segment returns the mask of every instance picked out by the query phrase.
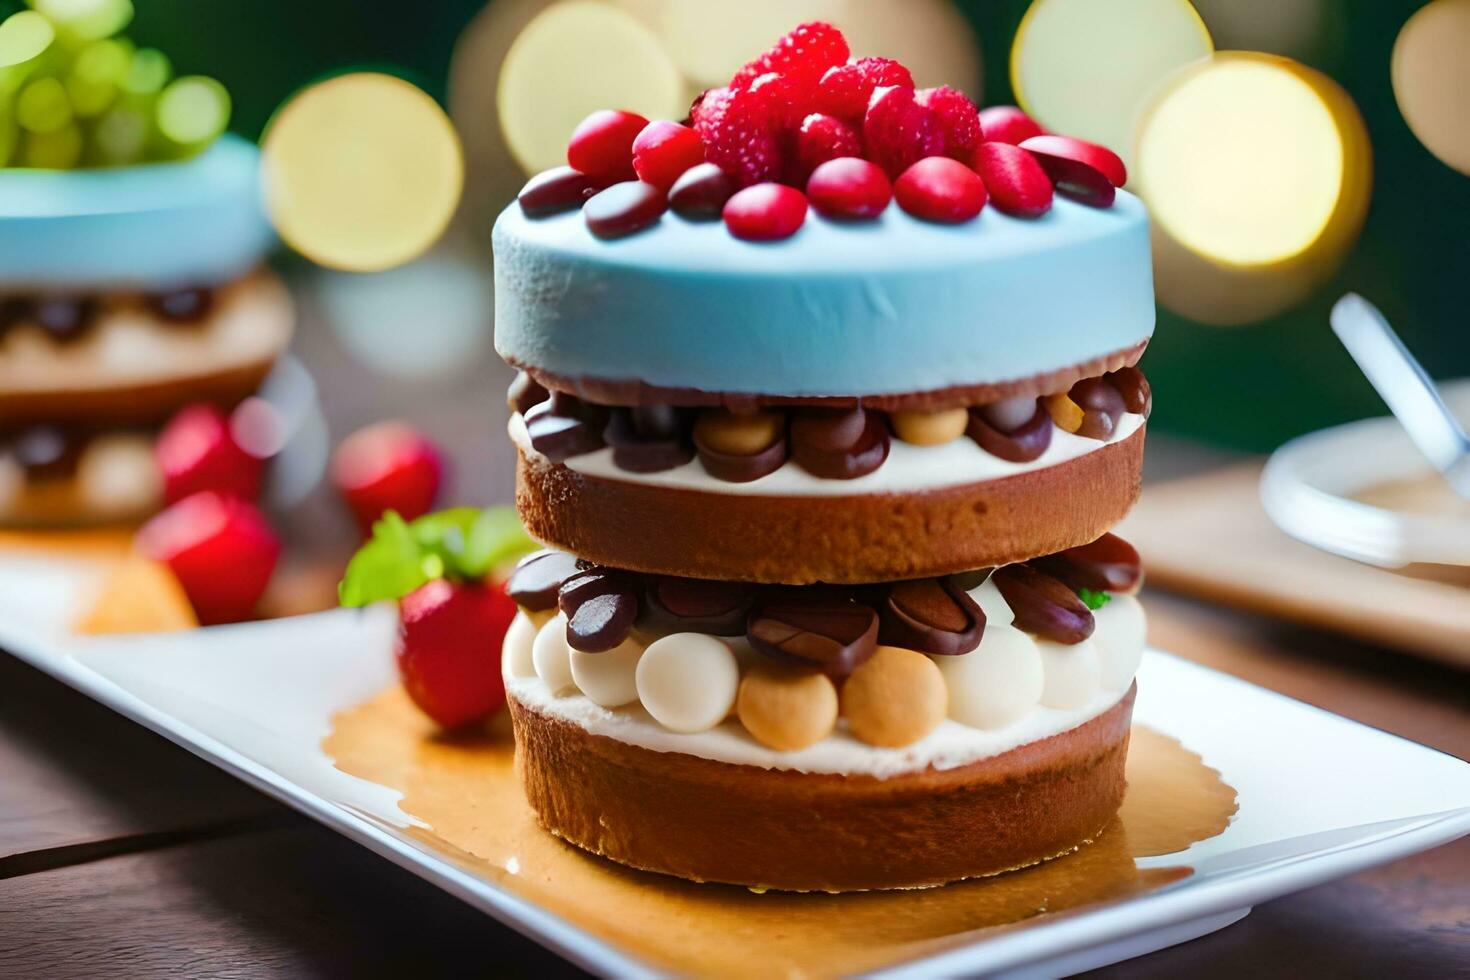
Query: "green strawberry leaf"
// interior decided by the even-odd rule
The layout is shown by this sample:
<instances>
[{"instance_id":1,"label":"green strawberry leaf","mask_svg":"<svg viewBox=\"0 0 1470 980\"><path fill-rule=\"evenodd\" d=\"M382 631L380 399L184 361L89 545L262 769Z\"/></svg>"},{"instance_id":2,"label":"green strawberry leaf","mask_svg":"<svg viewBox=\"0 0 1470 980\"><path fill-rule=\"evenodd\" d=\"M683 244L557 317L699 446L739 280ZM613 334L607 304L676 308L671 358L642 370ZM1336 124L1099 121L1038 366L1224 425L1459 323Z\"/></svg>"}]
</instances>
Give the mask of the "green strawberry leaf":
<instances>
[{"instance_id":1,"label":"green strawberry leaf","mask_svg":"<svg viewBox=\"0 0 1470 980\"><path fill-rule=\"evenodd\" d=\"M1090 610L1097 611L1107 604L1113 598L1109 592L1083 588L1078 591L1079 597Z\"/></svg>"},{"instance_id":2,"label":"green strawberry leaf","mask_svg":"<svg viewBox=\"0 0 1470 980\"><path fill-rule=\"evenodd\" d=\"M429 514L407 523L395 512L389 511L374 525L372 538L352 557L339 588L339 599L343 606L361 606L384 600L401 598L431 580L446 576L458 580L481 580L503 563L538 547L525 533L512 507L471 508L460 507Z\"/></svg>"},{"instance_id":3,"label":"green strawberry leaf","mask_svg":"<svg viewBox=\"0 0 1470 980\"><path fill-rule=\"evenodd\" d=\"M396 599L411 592L429 580L429 569L425 568L424 551L414 538L408 526L396 512L388 511L373 527L373 535L351 559L339 587L339 600L343 606L362 606L386 599Z\"/></svg>"}]
</instances>

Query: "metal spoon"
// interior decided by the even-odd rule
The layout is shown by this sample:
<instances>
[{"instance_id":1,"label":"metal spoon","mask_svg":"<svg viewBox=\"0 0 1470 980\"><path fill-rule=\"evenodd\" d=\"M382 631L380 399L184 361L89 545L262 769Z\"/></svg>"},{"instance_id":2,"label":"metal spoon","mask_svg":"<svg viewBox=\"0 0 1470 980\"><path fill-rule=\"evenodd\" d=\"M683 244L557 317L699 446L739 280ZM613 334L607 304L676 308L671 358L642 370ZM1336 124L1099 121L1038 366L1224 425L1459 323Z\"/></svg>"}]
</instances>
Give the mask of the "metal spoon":
<instances>
[{"instance_id":1,"label":"metal spoon","mask_svg":"<svg viewBox=\"0 0 1470 980\"><path fill-rule=\"evenodd\" d=\"M1419 449L1459 495L1470 500L1470 438L1456 417L1450 412L1431 379L1376 307L1356 293L1348 293L1338 300L1331 311L1330 322L1336 335Z\"/></svg>"}]
</instances>

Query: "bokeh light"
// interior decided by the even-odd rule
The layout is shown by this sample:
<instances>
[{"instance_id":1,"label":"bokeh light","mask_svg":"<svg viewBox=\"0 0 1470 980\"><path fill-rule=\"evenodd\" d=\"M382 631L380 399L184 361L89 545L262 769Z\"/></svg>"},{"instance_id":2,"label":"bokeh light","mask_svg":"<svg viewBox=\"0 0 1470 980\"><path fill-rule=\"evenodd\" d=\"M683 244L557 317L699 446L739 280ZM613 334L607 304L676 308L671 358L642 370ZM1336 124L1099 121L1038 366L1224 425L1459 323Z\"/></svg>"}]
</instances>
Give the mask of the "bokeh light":
<instances>
[{"instance_id":1,"label":"bokeh light","mask_svg":"<svg viewBox=\"0 0 1470 980\"><path fill-rule=\"evenodd\" d=\"M628 109L652 118L682 118L688 107L688 93L681 74L655 34L628 11L594 0L572 0L547 8L527 25L509 49L500 73L497 93L498 115L511 153L528 173L564 164L567 138L576 124L593 110L610 107Z\"/></svg>"},{"instance_id":2,"label":"bokeh light","mask_svg":"<svg viewBox=\"0 0 1470 980\"><path fill-rule=\"evenodd\" d=\"M268 125L263 140L263 165L267 205L276 228L287 243L322 266L354 271L378 271L399 265L421 254L439 238L456 208L463 185L463 165L457 136L447 116L430 97L403 79L377 73L353 73L332 78L303 90L282 107Z\"/></svg>"},{"instance_id":3,"label":"bokeh light","mask_svg":"<svg viewBox=\"0 0 1470 980\"><path fill-rule=\"evenodd\" d=\"M668 51L696 91L725 84L743 64L797 24L817 19L839 24L846 5L843 0L744 0L738 3L691 3L678 0L620 0L620 6L638 14L657 32Z\"/></svg>"},{"instance_id":4,"label":"bokeh light","mask_svg":"<svg viewBox=\"0 0 1470 980\"><path fill-rule=\"evenodd\" d=\"M1212 38L1198 14L1187 0L1035 0L1019 26L1011 54L1011 79L1020 105L1050 130L1099 143L1129 159L1135 122L1141 105L1160 82L1174 70L1212 54Z\"/></svg>"},{"instance_id":5,"label":"bokeh light","mask_svg":"<svg viewBox=\"0 0 1470 980\"><path fill-rule=\"evenodd\" d=\"M919 87L948 85L964 92L977 104L983 100L983 70L979 40L957 4L950 0L905 0L901 3L874 3L869 0L847 0L834 22L844 31L855 56L879 55L897 60L909 67Z\"/></svg>"},{"instance_id":6,"label":"bokeh light","mask_svg":"<svg viewBox=\"0 0 1470 980\"><path fill-rule=\"evenodd\" d=\"M1470 174L1470 0L1435 0L1418 10L1405 24L1396 41L1392 59L1392 83L1400 111L1417 138L1442 162L1462 173Z\"/></svg>"},{"instance_id":7,"label":"bokeh light","mask_svg":"<svg viewBox=\"0 0 1470 980\"><path fill-rule=\"evenodd\" d=\"M1229 52L1176 73L1145 109L1140 121L1135 152L1134 186L1150 205L1153 223L1158 296L1172 310L1207 323L1239 323L1259 319L1293 305L1334 272L1361 230L1371 184L1371 158L1364 122L1346 93L1332 79L1288 59L1257 53Z\"/></svg>"}]
</instances>

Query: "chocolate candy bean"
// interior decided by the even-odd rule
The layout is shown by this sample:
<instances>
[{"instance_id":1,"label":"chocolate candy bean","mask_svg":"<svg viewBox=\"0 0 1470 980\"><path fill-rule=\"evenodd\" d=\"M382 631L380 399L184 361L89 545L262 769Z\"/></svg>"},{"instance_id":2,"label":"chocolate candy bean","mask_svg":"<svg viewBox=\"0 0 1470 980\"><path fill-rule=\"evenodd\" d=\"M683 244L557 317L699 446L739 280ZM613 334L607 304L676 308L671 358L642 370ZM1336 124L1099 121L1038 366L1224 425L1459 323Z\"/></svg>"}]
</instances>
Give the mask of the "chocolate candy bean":
<instances>
[{"instance_id":1,"label":"chocolate candy bean","mask_svg":"<svg viewBox=\"0 0 1470 980\"><path fill-rule=\"evenodd\" d=\"M36 324L56 340L65 341L77 338L86 330L97 311L95 301L84 298L51 297L42 299L36 302L32 311Z\"/></svg>"},{"instance_id":2,"label":"chocolate candy bean","mask_svg":"<svg viewBox=\"0 0 1470 980\"><path fill-rule=\"evenodd\" d=\"M1085 414L1081 406L1072 400L1068 393L1057 392L1046 396L1042 399L1042 404L1050 415L1055 426L1071 433L1077 433L1083 423Z\"/></svg>"},{"instance_id":3,"label":"chocolate candy bean","mask_svg":"<svg viewBox=\"0 0 1470 980\"><path fill-rule=\"evenodd\" d=\"M645 587L643 613L650 625L672 632L694 632L725 636L739 636L745 634L747 620L758 591L754 584L657 576L650 577Z\"/></svg>"},{"instance_id":4,"label":"chocolate candy bean","mask_svg":"<svg viewBox=\"0 0 1470 980\"><path fill-rule=\"evenodd\" d=\"M714 220L720 218L725 204L738 188L734 180L718 166L712 163L704 163L688 169L673 183L668 195L668 201L671 208L682 217L693 220Z\"/></svg>"},{"instance_id":5,"label":"chocolate candy bean","mask_svg":"<svg viewBox=\"0 0 1470 980\"><path fill-rule=\"evenodd\" d=\"M553 610L558 606L558 595L564 581L578 572L577 560L571 554L546 548L527 556L516 565L507 583L507 593L521 608L534 612Z\"/></svg>"},{"instance_id":6,"label":"chocolate candy bean","mask_svg":"<svg viewBox=\"0 0 1470 980\"><path fill-rule=\"evenodd\" d=\"M877 470L886 459L890 448L890 438L888 428L880 414L856 407L849 409L806 409L795 414L791 426L792 458L804 469L816 476L829 479L854 479Z\"/></svg>"},{"instance_id":7,"label":"chocolate candy bean","mask_svg":"<svg viewBox=\"0 0 1470 980\"><path fill-rule=\"evenodd\" d=\"M1000 458L1014 462L1028 462L1036 459L1045 453L1051 442L1054 425L1050 414L1038 404L1030 420L1021 427L1010 433L1002 432L991 424L980 409L971 409L966 434L986 451Z\"/></svg>"},{"instance_id":8,"label":"chocolate candy bean","mask_svg":"<svg viewBox=\"0 0 1470 980\"><path fill-rule=\"evenodd\" d=\"M682 413L668 405L649 405L623 409L614 409L604 432L605 441L613 447L613 461L619 468L630 472L649 473L665 471L689 462L694 457L694 449L687 435L688 426Z\"/></svg>"},{"instance_id":9,"label":"chocolate candy bean","mask_svg":"<svg viewBox=\"0 0 1470 980\"><path fill-rule=\"evenodd\" d=\"M213 307L214 296L212 291L206 288L188 288L149 296L147 302L150 309L160 318L175 323L196 323L205 318Z\"/></svg>"},{"instance_id":10,"label":"chocolate candy bean","mask_svg":"<svg viewBox=\"0 0 1470 980\"><path fill-rule=\"evenodd\" d=\"M933 411L897 411L890 414L890 421L895 435L904 442L921 446L942 445L962 436L966 430L968 418L967 410L963 407Z\"/></svg>"},{"instance_id":11,"label":"chocolate candy bean","mask_svg":"<svg viewBox=\"0 0 1470 980\"><path fill-rule=\"evenodd\" d=\"M594 179L568 166L559 166L532 176L518 194L518 202L526 217L538 218L581 207L598 191L599 185Z\"/></svg>"},{"instance_id":12,"label":"chocolate candy bean","mask_svg":"<svg viewBox=\"0 0 1470 980\"><path fill-rule=\"evenodd\" d=\"M68 476L73 473L80 453L80 441L69 437L61 429L50 426L37 426L22 431L14 440L11 448L14 458L32 479L50 479Z\"/></svg>"},{"instance_id":13,"label":"chocolate candy bean","mask_svg":"<svg viewBox=\"0 0 1470 980\"><path fill-rule=\"evenodd\" d=\"M979 406L978 410L986 421L994 428L1002 433L1013 433L1030 421L1035 416L1038 399L1034 396L1018 396Z\"/></svg>"},{"instance_id":14,"label":"chocolate candy bean","mask_svg":"<svg viewBox=\"0 0 1470 980\"><path fill-rule=\"evenodd\" d=\"M702 466L714 477L729 482L752 482L777 470L787 460L788 448L784 415L764 410L738 414L721 408L701 412L694 426L693 439Z\"/></svg>"},{"instance_id":15,"label":"chocolate candy bean","mask_svg":"<svg viewBox=\"0 0 1470 980\"><path fill-rule=\"evenodd\" d=\"M1127 592L1136 589L1142 580L1142 569L1139 554L1133 546L1117 535L1107 533L1093 542L1052 555L1033 560L1031 564L1075 590L1086 588L1094 591Z\"/></svg>"},{"instance_id":16,"label":"chocolate candy bean","mask_svg":"<svg viewBox=\"0 0 1470 980\"><path fill-rule=\"evenodd\" d=\"M664 192L656 186L639 181L624 181L601 190L588 200L583 208L583 216L590 231L599 238L608 239L622 237L649 227L658 221L668 206Z\"/></svg>"},{"instance_id":17,"label":"chocolate candy bean","mask_svg":"<svg viewBox=\"0 0 1470 980\"><path fill-rule=\"evenodd\" d=\"M918 580L894 584L880 610L879 643L939 655L956 655L968 653L980 644L985 625L985 615L972 598L947 578Z\"/></svg>"},{"instance_id":18,"label":"chocolate candy bean","mask_svg":"<svg viewBox=\"0 0 1470 980\"><path fill-rule=\"evenodd\" d=\"M876 648L878 617L873 610L854 601L823 591L790 590L771 594L758 600L750 616L746 636L754 650L775 660L819 669L835 680L842 679L871 656Z\"/></svg>"},{"instance_id":19,"label":"chocolate candy bean","mask_svg":"<svg viewBox=\"0 0 1470 980\"><path fill-rule=\"evenodd\" d=\"M1101 441L1109 441L1116 432L1118 424L1126 409L1122 395L1101 377L1079 381L1073 385L1067 396L1083 411L1082 420L1075 433L1084 437Z\"/></svg>"},{"instance_id":20,"label":"chocolate candy bean","mask_svg":"<svg viewBox=\"0 0 1470 980\"><path fill-rule=\"evenodd\" d=\"M546 400L549 396L548 391L525 371L519 371L507 391L507 407L512 412L524 415L534 406Z\"/></svg>"},{"instance_id":21,"label":"chocolate candy bean","mask_svg":"<svg viewBox=\"0 0 1470 980\"><path fill-rule=\"evenodd\" d=\"M567 619L566 642L572 649L587 653L597 653L611 650L623 642L638 614L638 601L633 580L620 571L594 567L576 573L564 581L558 595L558 606Z\"/></svg>"},{"instance_id":22,"label":"chocolate candy bean","mask_svg":"<svg viewBox=\"0 0 1470 980\"><path fill-rule=\"evenodd\" d=\"M1014 613L1014 624L1018 629L1064 644L1076 644L1090 637L1095 626L1091 611L1072 590L1060 581L1028 565L1016 564L1000 568L992 575L992 580Z\"/></svg>"},{"instance_id":23,"label":"chocolate candy bean","mask_svg":"<svg viewBox=\"0 0 1470 980\"><path fill-rule=\"evenodd\" d=\"M1111 372L1103 377L1117 390L1122 397L1128 412L1148 416L1151 411L1151 387L1142 372L1136 367L1127 367Z\"/></svg>"},{"instance_id":24,"label":"chocolate candy bean","mask_svg":"<svg viewBox=\"0 0 1470 980\"><path fill-rule=\"evenodd\" d=\"M553 392L546 401L532 407L524 416L527 432L534 449L555 462L602 448L606 416L605 410L560 392Z\"/></svg>"}]
</instances>

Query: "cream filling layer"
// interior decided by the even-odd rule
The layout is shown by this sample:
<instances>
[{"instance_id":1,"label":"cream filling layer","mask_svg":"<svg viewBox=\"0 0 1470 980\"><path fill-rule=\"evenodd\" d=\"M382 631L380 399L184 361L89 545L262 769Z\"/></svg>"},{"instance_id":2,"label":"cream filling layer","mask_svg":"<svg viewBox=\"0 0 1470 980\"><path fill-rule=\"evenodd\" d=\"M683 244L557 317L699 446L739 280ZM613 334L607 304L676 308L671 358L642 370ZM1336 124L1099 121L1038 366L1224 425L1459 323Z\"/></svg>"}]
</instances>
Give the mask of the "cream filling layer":
<instances>
[{"instance_id":1,"label":"cream filling layer","mask_svg":"<svg viewBox=\"0 0 1470 980\"><path fill-rule=\"evenodd\" d=\"M939 446L920 446L893 439L887 460L876 471L854 480L835 480L813 476L790 460L770 475L749 483L734 483L717 479L705 471L697 459L678 467L658 473L639 474L626 471L615 465L611 447L567 459L563 465L587 476L660 487L726 494L769 496L847 496L919 491L982 482L1056 466L1098 450L1108 444L1055 428L1049 449L1036 460L1016 464L988 453L964 435ZM547 460L532 447L522 416L514 412L508 426L510 438L530 459ZM1121 418L1114 442L1130 437L1144 424L1144 415L1126 414Z\"/></svg>"}]
</instances>

